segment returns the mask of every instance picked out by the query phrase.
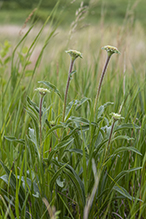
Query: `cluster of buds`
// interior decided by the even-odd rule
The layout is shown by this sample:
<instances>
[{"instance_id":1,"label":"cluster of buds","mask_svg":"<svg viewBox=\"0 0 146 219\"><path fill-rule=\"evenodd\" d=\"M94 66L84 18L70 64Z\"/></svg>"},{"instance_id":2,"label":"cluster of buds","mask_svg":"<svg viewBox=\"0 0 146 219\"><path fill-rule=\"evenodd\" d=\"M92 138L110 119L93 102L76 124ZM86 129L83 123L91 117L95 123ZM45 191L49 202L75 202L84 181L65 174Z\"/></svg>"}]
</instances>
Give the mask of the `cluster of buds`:
<instances>
[{"instance_id":1,"label":"cluster of buds","mask_svg":"<svg viewBox=\"0 0 146 219\"><path fill-rule=\"evenodd\" d=\"M45 93L49 93L51 92L47 89L43 88L38 87L40 88L36 88L35 91L39 91L40 95L45 96L47 94Z\"/></svg>"},{"instance_id":2,"label":"cluster of buds","mask_svg":"<svg viewBox=\"0 0 146 219\"><path fill-rule=\"evenodd\" d=\"M107 51L108 55L109 56L110 56L115 53L121 54L120 53L119 51L116 47L108 45L103 47L102 48L102 49Z\"/></svg>"},{"instance_id":3,"label":"cluster of buds","mask_svg":"<svg viewBox=\"0 0 146 219\"><path fill-rule=\"evenodd\" d=\"M115 113L114 112L110 113L110 114L114 120L118 120L123 119L125 118L120 115L122 114Z\"/></svg>"},{"instance_id":4,"label":"cluster of buds","mask_svg":"<svg viewBox=\"0 0 146 219\"><path fill-rule=\"evenodd\" d=\"M69 50L65 52L68 53L71 57L72 60L74 60L79 57L82 58L82 53L76 50Z\"/></svg>"}]
</instances>

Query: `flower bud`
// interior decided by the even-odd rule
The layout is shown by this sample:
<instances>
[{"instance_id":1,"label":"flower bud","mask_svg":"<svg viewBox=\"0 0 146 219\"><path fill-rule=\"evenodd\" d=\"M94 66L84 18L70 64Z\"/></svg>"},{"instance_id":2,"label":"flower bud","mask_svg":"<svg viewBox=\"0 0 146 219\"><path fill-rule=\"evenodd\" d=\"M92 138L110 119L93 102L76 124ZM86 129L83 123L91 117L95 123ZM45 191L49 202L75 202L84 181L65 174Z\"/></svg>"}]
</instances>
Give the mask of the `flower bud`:
<instances>
[{"instance_id":1,"label":"flower bud","mask_svg":"<svg viewBox=\"0 0 146 219\"><path fill-rule=\"evenodd\" d=\"M115 53L121 54L120 53L119 51L116 47L108 45L101 48L105 50L106 50L109 56L110 56Z\"/></svg>"},{"instance_id":2,"label":"flower bud","mask_svg":"<svg viewBox=\"0 0 146 219\"><path fill-rule=\"evenodd\" d=\"M79 57L82 58L82 56L81 52L80 52L76 50L69 50L65 52L68 53L71 57L73 61L77 58Z\"/></svg>"},{"instance_id":3,"label":"flower bud","mask_svg":"<svg viewBox=\"0 0 146 219\"><path fill-rule=\"evenodd\" d=\"M118 120L123 119L125 118L120 115L122 114L115 113L113 112L109 115L112 115L112 117L114 120Z\"/></svg>"},{"instance_id":4,"label":"flower bud","mask_svg":"<svg viewBox=\"0 0 146 219\"><path fill-rule=\"evenodd\" d=\"M47 89L43 88L36 88L35 91L39 91L40 94L44 96L46 93L50 93L51 92Z\"/></svg>"}]
</instances>

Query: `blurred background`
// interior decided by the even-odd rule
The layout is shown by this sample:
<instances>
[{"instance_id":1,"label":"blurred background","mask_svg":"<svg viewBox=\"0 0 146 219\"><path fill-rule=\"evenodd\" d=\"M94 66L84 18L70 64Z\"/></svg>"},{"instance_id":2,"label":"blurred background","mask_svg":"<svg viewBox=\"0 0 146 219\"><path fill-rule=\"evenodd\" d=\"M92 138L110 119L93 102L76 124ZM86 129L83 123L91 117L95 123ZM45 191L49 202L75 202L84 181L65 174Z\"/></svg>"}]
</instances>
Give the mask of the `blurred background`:
<instances>
[{"instance_id":1,"label":"blurred background","mask_svg":"<svg viewBox=\"0 0 146 219\"><path fill-rule=\"evenodd\" d=\"M146 47L145 39L146 27L146 18L145 14L146 8L146 4L145 0L83 0L85 1L77 0L18 0L5 0L0 2L0 40L2 44L6 39L10 41L13 48L25 34L32 24L35 24L34 28L27 37L27 46L29 46L48 17L51 17L45 26L38 42L37 41L37 46L31 58L32 64L35 63L37 55L38 55L49 32L52 28L56 27L56 31L49 43L49 54L47 51L47 60L55 63L59 56L57 55L68 49L76 49L82 52L87 63L91 65L94 58L99 56L101 52L101 47L108 44L118 47L122 54L119 59L119 65L121 62L122 68L131 68L131 63L135 65L136 70L143 71L145 61L145 57L144 55ZM100 57L100 65L103 66L102 55ZM44 62L46 57L44 56Z\"/></svg>"},{"instance_id":2,"label":"blurred background","mask_svg":"<svg viewBox=\"0 0 146 219\"><path fill-rule=\"evenodd\" d=\"M114 22L112 23L122 24L125 17L125 15L134 19L140 22L144 28L146 24L146 18L145 14L146 8L146 4L145 0L109 0L83 0L85 1L79 0L60 0L60 5L58 10L64 10L63 20L62 20L61 24L65 26L70 25L70 23L74 18L75 12L80 6L83 1L83 5L88 7L88 15L86 19L92 24L97 24L100 20L101 16L104 16L105 22L109 23ZM38 8L36 15L36 19L38 18L40 22L44 22L48 14L54 7L58 0L5 0L0 2L0 24L22 24L34 8ZM57 20L57 13L56 18Z\"/></svg>"}]
</instances>

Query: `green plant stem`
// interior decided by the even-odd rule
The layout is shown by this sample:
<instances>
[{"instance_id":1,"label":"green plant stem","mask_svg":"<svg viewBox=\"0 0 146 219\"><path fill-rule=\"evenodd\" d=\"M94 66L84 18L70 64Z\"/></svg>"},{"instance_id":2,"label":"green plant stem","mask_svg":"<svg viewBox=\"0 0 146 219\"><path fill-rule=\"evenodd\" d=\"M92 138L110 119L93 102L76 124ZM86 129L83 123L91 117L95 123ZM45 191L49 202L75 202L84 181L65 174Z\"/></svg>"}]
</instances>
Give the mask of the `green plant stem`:
<instances>
[{"instance_id":1,"label":"green plant stem","mask_svg":"<svg viewBox=\"0 0 146 219\"><path fill-rule=\"evenodd\" d=\"M39 116L40 130L39 128L40 134L40 149L41 153L43 153L42 150L42 123L41 119L42 115L42 107L44 95L41 95L39 109Z\"/></svg>"},{"instance_id":2,"label":"green plant stem","mask_svg":"<svg viewBox=\"0 0 146 219\"><path fill-rule=\"evenodd\" d=\"M111 129L109 138L107 146L107 151L110 144L113 131L115 123L117 120L116 121L113 117L113 121Z\"/></svg>"},{"instance_id":3,"label":"green plant stem","mask_svg":"<svg viewBox=\"0 0 146 219\"><path fill-rule=\"evenodd\" d=\"M113 117L113 121L111 129L110 134L107 145L106 149L105 158L104 160L106 160L106 158L109 146L111 141L112 135L114 128L115 122L118 120L114 118Z\"/></svg>"},{"instance_id":4,"label":"green plant stem","mask_svg":"<svg viewBox=\"0 0 146 219\"><path fill-rule=\"evenodd\" d=\"M101 89L104 76L105 75L108 64L111 57L111 54L107 54L107 57L106 62L103 69L99 83L99 84L96 97L95 99L94 110L94 116L95 114L97 104Z\"/></svg>"},{"instance_id":5,"label":"green plant stem","mask_svg":"<svg viewBox=\"0 0 146 219\"><path fill-rule=\"evenodd\" d=\"M64 123L65 115L66 106L67 98L68 90L69 88L70 78L73 67L75 59L71 59L69 70L67 83L66 88L64 100L64 104L63 115L63 121Z\"/></svg>"}]
</instances>

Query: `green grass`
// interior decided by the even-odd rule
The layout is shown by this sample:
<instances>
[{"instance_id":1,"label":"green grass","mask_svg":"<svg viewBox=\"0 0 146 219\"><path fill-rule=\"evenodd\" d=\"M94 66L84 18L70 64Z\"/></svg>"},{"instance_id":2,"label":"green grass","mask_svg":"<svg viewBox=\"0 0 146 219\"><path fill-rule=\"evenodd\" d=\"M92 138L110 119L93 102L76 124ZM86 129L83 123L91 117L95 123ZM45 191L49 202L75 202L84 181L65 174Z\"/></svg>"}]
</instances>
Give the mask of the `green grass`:
<instances>
[{"instance_id":1,"label":"green grass","mask_svg":"<svg viewBox=\"0 0 146 219\"><path fill-rule=\"evenodd\" d=\"M1 99L0 110L0 128L1 132L0 149L0 218L33 218L37 219L58 218L62 219L69 218L120 218L139 219L145 217L145 204L146 200L145 191L146 186L145 173L146 152L145 148L146 140L146 127L145 123L146 99L145 85L146 81L145 72L145 35L141 26L137 20L134 27L128 16L121 26L115 24L110 27L103 23L103 26L91 26L84 29L75 28L70 37L68 28L63 29L59 26L61 15L56 18L58 4L47 19L40 27L35 24L18 37L18 43L12 37L12 42L5 41L1 44L0 53L0 95ZM94 104L100 77L106 58L106 52L100 48L108 44L116 45L122 54L113 54L108 67L97 104L97 109L94 113ZM72 76L69 87L64 121L63 118L64 97L70 62L70 56L64 52L70 48L80 50L83 54L83 59L76 58L74 68L75 72ZM51 91L44 96L42 109L40 112L40 93L34 90L39 87L44 87ZM120 113L124 119L116 120L111 116L112 112ZM79 28L82 21L77 22Z\"/></svg>"}]
</instances>

